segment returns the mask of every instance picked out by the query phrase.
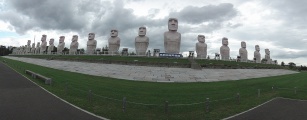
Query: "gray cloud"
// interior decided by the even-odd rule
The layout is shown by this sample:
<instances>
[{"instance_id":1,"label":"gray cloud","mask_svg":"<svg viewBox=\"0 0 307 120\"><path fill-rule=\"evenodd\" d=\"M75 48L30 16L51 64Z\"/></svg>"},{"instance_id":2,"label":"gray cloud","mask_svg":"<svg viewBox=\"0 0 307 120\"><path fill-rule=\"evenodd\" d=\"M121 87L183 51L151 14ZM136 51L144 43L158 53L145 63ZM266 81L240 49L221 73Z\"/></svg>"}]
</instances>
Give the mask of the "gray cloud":
<instances>
[{"instance_id":1,"label":"gray cloud","mask_svg":"<svg viewBox=\"0 0 307 120\"><path fill-rule=\"evenodd\" d=\"M138 17L133 14L133 10L131 9L124 8L124 2L120 0L116 0L112 2L96 0L58 0L29 0L25 1L15 0L7 0L7 2L12 9L0 12L0 19L10 23L18 33L23 34L30 30L38 31L45 30L52 30L66 32L71 31L78 32L81 38L86 39L89 32L93 32L96 33L96 38L98 42L102 41L104 42L98 43L99 47L106 46L100 43L105 43L109 35L111 29L115 28L119 30L119 36L121 39L121 47L127 47L133 49L134 47L134 39L137 35L138 27L145 26L148 28L147 35L150 39L150 49L157 48L164 52L163 41L163 33L168 30L167 27L167 17L160 19L152 19L155 15L159 13L160 9L152 9L147 12L151 13L147 16ZM236 16L238 12L229 2L217 5L210 5L199 7L188 6L177 12L171 12L168 17L178 17L179 21L179 31L182 35L182 40L181 51L193 50L197 41L196 36L199 34L203 34L218 30L224 27L232 27L236 25L225 25L230 20Z\"/></svg>"},{"instance_id":2,"label":"gray cloud","mask_svg":"<svg viewBox=\"0 0 307 120\"><path fill-rule=\"evenodd\" d=\"M186 7L180 11L178 12L174 12L170 13L170 16L174 16L179 18L181 21L186 22L192 24L197 24L205 22L221 22L226 21L231 19L237 15L237 11L236 11L231 3L221 3L223 4L215 5L211 5L199 7L190 6Z\"/></svg>"}]
</instances>

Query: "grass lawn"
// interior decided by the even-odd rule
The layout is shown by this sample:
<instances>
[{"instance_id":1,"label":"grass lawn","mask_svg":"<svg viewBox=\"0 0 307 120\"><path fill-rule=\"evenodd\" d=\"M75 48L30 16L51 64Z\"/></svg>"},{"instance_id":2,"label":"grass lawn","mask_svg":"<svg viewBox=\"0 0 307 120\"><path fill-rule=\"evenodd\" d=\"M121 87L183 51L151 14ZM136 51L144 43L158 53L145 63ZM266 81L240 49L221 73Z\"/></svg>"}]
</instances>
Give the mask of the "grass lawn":
<instances>
[{"instance_id":1,"label":"grass lawn","mask_svg":"<svg viewBox=\"0 0 307 120\"><path fill-rule=\"evenodd\" d=\"M44 84L41 80L33 79L29 75L25 75L33 81L60 97L75 105L101 116L116 120L121 119L130 120L144 119L148 120L179 119L185 120L190 119L196 120L201 119L221 119L249 109L275 97L285 97L297 99L307 99L307 73L303 72L296 74L262 78L233 81L193 83L160 83L148 82L132 81L103 77L93 76L48 68L32 64L25 63L0 57L1 61L5 60L6 64L22 74L24 74L24 68L52 78L53 82L51 86ZM206 98L209 98L209 112L206 111ZM126 101L125 112L123 112L123 97L126 97ZM238 102L237 93L240 93L240 102ZM297 87L297 94L294 94L294 87ZM261 89L261 94L258 98L258 89ZM165 101L168 101L168 106L166 111ZM92 94L88 94L90 89ZM285 89L277 89L279 88L287 88ZM272 90L272 85L275 88Z\"/></svg>"}]
</instances>

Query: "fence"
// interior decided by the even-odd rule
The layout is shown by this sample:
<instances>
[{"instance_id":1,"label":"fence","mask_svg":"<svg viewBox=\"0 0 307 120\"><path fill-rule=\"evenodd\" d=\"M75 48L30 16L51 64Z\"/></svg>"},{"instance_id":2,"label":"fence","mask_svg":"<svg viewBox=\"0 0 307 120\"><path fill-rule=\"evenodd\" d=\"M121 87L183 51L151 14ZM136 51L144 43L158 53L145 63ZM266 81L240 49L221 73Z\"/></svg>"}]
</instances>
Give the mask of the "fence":
<instances>
[{"instance_id":1,"label":"fence","mask_svg":"<svg viewBox=\"0 0 307 120\"><path fill-rule=\"evenodd\" d=\"M272 98L273 97L267 94L273 94L279 92L287 94L292 94L296 95L301 94L306 94L307 90L296 87L289 88L285 88L273 85L271 87L261 88L247 89L255 92L234 92L230 95L226 95L223 97L209 97L215 95L211 94L204 95L202 101L190 103L172 103L172 101L167 100L154 103L147 103L131 101L129 97L124 96L121 98L115 98L99 94L98 94L90 89L82 88L69 83L70 82L58 82L55 78L51 86L47 86L43 84L39 84L45 87L52 88L57 88L55 89L47 89L52 92L70 102L76 104L80 107L87 110L105 117L109 117L113 119L120 119L131 118L142 119L146 118L159 119L184 119L188 118L195 119L212 119L216 118L217 114L223 114L223 111L232 111L227 114L234 114L241 111L247 107L251 107L244 104L248 104L248 100L254 99L259 102L253 104L256 105ZM11 64L8 62L4 62L20 72L27 70L23 67L15 64ZM41 81L35 79L28 76L30 78L39 83ZM216 94L225 94L223 93L213 93ZM218 110L221 113L217 113ZM224 117L228 117L225 114ZM277 97L278 95L274 96Z\"/></svg>"}]
</instances>

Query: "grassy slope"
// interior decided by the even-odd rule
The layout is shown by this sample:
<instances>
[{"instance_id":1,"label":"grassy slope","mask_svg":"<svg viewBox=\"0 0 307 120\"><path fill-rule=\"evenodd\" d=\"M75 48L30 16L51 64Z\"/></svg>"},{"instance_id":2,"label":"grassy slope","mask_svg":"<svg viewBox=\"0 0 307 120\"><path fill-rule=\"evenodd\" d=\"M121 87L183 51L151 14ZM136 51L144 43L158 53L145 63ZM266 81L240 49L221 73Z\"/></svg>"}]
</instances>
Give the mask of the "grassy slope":
<instances>
[{"instance_id":1,"label":"grassy slope","mask_svg":"<svg viewBox=\"0 0 307 120\"><path fill-rule=\"evenodd\" d=\"M307 99L307 91L300 91L303 89L307 90L307 73L302 73L273 77L233 81L202 83L161 83L143 82L122 80L110 78L93 76L63 71L39 66L20 62L3 58L0 59L5 59L10 66L23 74L23 69L26 68L33 71L52 78L55 83L51 86L44 85L42 81L32 80L55 94L74 104L101 116L113 119L220 119L245 110L257 105L277 96L301 99ZM210 112L205 112L205 103L186 106L176 106L176 104L183 104L204 102L206 98L210 98ZM127 103L126 113L122 113L122 100L125 96L129 102L130 101L141 103L153 104L155 105L142 105ZM170 105L168 115L164 111L164 101L168 100ZM290 90L271 90L272 85L279 87L286 88L291 88ZM91 103L88 99L88 90L92 90L94 94ZM241 97L239 106L235 98L236 93L240 93ZM261 97L257 98L257 90L261 88ZM298 87L298 94L295 95L292 88ZM67 94L65 94L65 84L68 84ZM111 98L116 100L107 99L103 97ZM226 100L220 100L225 98L230 98Z\"/></svg>"}]
</instances>

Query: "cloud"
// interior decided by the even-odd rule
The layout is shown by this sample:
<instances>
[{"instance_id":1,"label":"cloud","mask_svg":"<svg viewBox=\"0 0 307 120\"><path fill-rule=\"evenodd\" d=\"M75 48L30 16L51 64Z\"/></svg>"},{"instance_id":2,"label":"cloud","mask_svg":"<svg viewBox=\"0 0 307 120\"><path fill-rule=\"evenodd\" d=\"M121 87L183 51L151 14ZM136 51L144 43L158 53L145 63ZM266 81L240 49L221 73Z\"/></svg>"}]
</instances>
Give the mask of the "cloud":
<instances>
[{"instance_id":1,"label":"cloud","mask_svg":"<svg viewBox=\"0 0 307 120\"><path fill-rule=\"evenodd\" d=\"M182 10L169 13L169 16L159 19L153 19L161 10L154 8L148 10L149 16L137 16L133 14L133 9L125 8L125 2L121 0L108 1L94 0L43 0L29 0L25 1L13 0L7 0L7 4L12 8L0 12L0 19L7 22L20 34L25 34L30 31L57 31L56 33L62 33L77 32L81 40L79 40L81 46L87 42L87 35L90 31L96 33L96 39L98 42L98 47L104 47L109 36L110 30L115 28L119 30L119 36L121 39L121 47L127 47L134 50L134 40L137 35L138 26L147 26L147 35L150 40L149 48L152 49L157 48L164 52L163 41L163 33L168 30L167 27L167 19L174 16L179 18L179 31L182 35L182 40L181 51L193 50L197 41L196 37L199 34L206 34L220 29L224 27L235 28L241 25L231 24L231 25L227 23L236 16L238 12L231 3L224 3L216 5L207 5L198 7L192 6L185 6ZM141 0L132 0L126 2L144 2ZM69 38L72 36L65 36Z\"/></svg>"},{"instance_id":2,"label":"cloud","mask_svg":"<svg viewBox=\"0 0 307 120\"><path fill-rule=\"evenodd\" d=\"M171 11L170 16L174 16L177 17L184 22L186 22L192 24L199 24L203 22L221 22L226 21L231 19L237 15L237 11L236 11L231 3L221 3L223 4L215 5L210 5L199 7L192 6L188 6L182 9L181 11L177 12L172 12Z\"/></svg>"}]
</instances>

